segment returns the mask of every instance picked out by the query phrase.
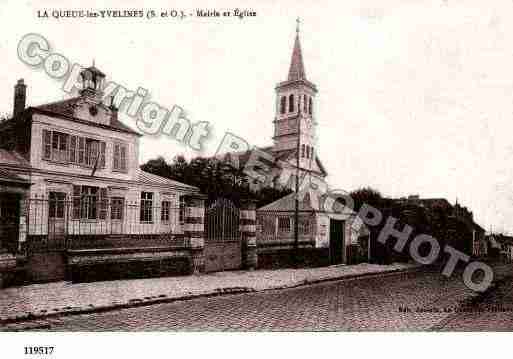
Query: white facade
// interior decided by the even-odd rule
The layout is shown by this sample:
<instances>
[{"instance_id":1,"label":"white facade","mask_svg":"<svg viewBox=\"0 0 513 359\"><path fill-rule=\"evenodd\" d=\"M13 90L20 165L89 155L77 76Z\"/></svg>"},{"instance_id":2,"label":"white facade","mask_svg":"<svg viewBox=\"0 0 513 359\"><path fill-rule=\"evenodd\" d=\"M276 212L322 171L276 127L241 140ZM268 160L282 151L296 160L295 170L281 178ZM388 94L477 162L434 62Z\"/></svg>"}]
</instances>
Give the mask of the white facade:
<instances>
[{"instance_id":1,"label":"white facade","mask_svg":"<svg viewBox=\"0 0 513 359\"><path fill-rule=\"evenodd\" d=\"M48 236L81 235L152 234L182 232L183 208L183 196L190 193L197 193L199 189L172 180L144 172L139 167L139 134L117 120L117 109L101 102L98 88L85 87L79 97L26 109L10 121L22 123L29 135L22 139L29 143L24 152L20 156L28 161L22 164L9 166L9 170L31 182L26 198L27 234ZM100 80L95 85L102 85Z\"/></svg>"}]
</instances>

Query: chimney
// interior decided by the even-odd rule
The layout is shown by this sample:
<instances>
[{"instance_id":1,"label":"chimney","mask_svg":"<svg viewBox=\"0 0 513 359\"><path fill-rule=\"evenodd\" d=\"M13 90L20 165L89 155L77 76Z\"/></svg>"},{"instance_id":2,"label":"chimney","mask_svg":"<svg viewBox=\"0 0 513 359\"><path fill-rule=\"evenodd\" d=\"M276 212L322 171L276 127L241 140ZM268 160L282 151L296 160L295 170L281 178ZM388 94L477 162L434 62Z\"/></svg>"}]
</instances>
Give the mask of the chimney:
<instances>
[{"instance_id":1,"label":"chimney","mask_svg":"<svg viewBox=\"0 0 513 359\"><path fill-rule=\"evenodd\" d=\"M26 86L23 79L19 79L17 83L14 87L15 91L14 92L14 102L13 117L17 116L18 115L24 111L26 104Z\"/></svg>"}]
</instances>

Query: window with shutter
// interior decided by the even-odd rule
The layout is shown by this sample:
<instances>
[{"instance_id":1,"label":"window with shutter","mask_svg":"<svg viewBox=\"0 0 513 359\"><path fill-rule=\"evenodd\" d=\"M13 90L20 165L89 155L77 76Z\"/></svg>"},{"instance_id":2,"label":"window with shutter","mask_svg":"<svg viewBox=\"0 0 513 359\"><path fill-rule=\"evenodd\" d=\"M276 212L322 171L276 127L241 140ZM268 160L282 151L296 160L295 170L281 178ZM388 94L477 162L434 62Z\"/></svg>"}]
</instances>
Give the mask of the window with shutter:
<instances>
[{"instance_id":1,"label":"window with shutter","mask_svg":"<svg viewBox=\"0 0 513 359\"><path fill-rule=\"evenodd\" d=\"M78 163L80 164L84 164L86 163L85 154L85 138L81 137L80 136L78 143Z\"/></svg>"},{"instance_id":2,"label":"window with shutter","mask_svg":"<svg viewBox=\"0 0 513 359\"><path fill-rule=\"evenodd\" d=\"M69 162L74 163L76 162L76 155L77 141L77 137L75 136L70 136L69 156Z\"/></svg>"},{"instance_id":3,"label":"window with shutter","mask_svg":"<svg viewBox=\"0 0 513 359\"><path fill-rule=\"evenodd\" d=\"M120 157L120 161L121 169L122 171L126 171L127 167L126 158L126 146L121 146Z\"/></svg>"},{"instance_id":4,"label":"window with shutter","mask_svg":"<svg viewBox=\"0 0 513 359\"><path fill-rule=\"evenodd\" d=\"M127 170L127 146L123 144L118 143L114 144L113 166L113 170L118 171L126 172Z\"/></svg>"},{"instance_id":5,"label":"window with shutter","mask_svg":"<svg viewBox=\"0 0 513 359\"><path fill-rule=\"evenodd\" d=\"M43 158L46 159L51 159L52 144L51 141L51 131L47 130L43 130Z\"/></svg>"},{"instance_id":6,"label":"window with shutter","mask_svg":"<svg viewBox=\"0 0 513 359\"><path fill-rule=\"evenodd\" d=\"M105 168L105 156L106 144L105 142L101 142L100 145L100 156L99 167L101 168Z\"/></svg>"},{"instance_id":7,"label":"window with shutter","mask_svg":"<svg viewBox=\"0 0 513 359\"><path fill-rule=\"evenodd\" d=\"M107 189L105 188L100 188L100 202L99 219L106 219L107 213L107 206L108 202L107 193Z\"/></svg>"},{"instance_id":8,"label":"window with shutter","mask_svg":"<svg viewBox=\"0 0 513 359\"><path fill-rule=\"evenodd\" d=\"M68 143L69 135L54 131L52 133L51 160L61 162L68 162Z\"/></svg>"},{"instance_id":9,"label":"window with shutter","mask_svg":"<svg viewBox=\"0 0 513 359\"><path fill-rule=\"evenodd\" d=\"M119 144L115 144L114 146L113 163L113 169L115 170L119 169L120 153L120 146Z\"/></svg>"},{"instance_id":10,"label":"window with shutter","mask_svg":"<svg viewBox=\"0 0 513 359\"><path fill-rule=\"evenodd\" d=\"M81 197L81 186L73 185L73 206L72 215L73 219L79 219L80 217Z\"/></svg>"}]
</instances>

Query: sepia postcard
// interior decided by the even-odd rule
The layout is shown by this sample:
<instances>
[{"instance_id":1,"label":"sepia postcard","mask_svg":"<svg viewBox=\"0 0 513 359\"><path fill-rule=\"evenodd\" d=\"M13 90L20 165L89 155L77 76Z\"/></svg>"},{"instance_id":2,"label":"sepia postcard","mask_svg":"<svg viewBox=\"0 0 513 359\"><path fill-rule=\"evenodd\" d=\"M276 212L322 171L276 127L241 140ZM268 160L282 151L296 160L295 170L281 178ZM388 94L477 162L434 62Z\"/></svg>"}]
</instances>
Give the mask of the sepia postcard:
<instances>
[{"instance_id":1,"label":"sepia postcard","mask_svg":"<svg viewBox=\"0 0 513 359\"><path fill-rule=\"evenodd\" d=\"M513 332L513 142L513 2L460 0L242 1L0 1L2 68L0 72L0 332L2 358L162 357L177 345L187 344L187 350L173 352L173 356L321 356L313 342L333 338L321 346L327 355L342 355L334 346L342 345L345 355L382 356L390 340L418 338L407 346L416 351L426 341L415 334L477 332L466 344L446 344L476 355L487 346L472 347L487 332ZM266 342L281 338L274 352L260 353ZM243 334L248 332L271 335L257 340ZM388 355L409 354L396 349Z\"/></svg>"}]
</instances>

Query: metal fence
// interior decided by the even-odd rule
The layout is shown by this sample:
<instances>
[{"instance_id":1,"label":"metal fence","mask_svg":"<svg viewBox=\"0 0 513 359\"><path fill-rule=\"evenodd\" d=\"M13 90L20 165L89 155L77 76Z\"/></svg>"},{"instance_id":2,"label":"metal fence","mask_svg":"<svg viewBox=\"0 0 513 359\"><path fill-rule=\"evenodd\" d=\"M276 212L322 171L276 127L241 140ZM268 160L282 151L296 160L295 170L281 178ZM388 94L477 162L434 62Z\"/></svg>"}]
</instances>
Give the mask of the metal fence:
<instances>
[{"instance_id":1,"label":"metal fence","mask_svg":"<svg viewBox=\"0 0 513 359\"><path fill-rule=\"evenodd\" d=\"M206 236L207 242L239 242L241 237L240 228L240 210L229 200L223 198L219 198L207 208L205 215L206 215L205 224Z\"/></svg>"},{"instance_id":2,"label":"metal fence","mask_svg":"<svg viewBox=\"0 0 513 359\"><path fill-rule=\"evenodd\" d=\"M157 203L151 200L142 200L138 202L129 202L119 197L110 197L84 196L71 200L55 195L47 198L32 198L25 201L26 218L24 223L28 249L58 249L62 248L73 249L120 247L130 247L140 245L184 245L183 231L184 215L184 208L170 201L164 201Z\"/></svg>"},{"instance_id":3,"label":"metal fence","mask_svg":"<svg viewBox=\"0 0 513 359\"><path fill-rule=\"evenodd\" d=\"M257 239L259 243L284 242L294 242L295 222L295 215L294 211L257 211ZM314 240L317 234L317 224L315 214L309 211L300 211L299 215L298 236L300 241L310 241Z\"/></svg>"}]
</instances>

